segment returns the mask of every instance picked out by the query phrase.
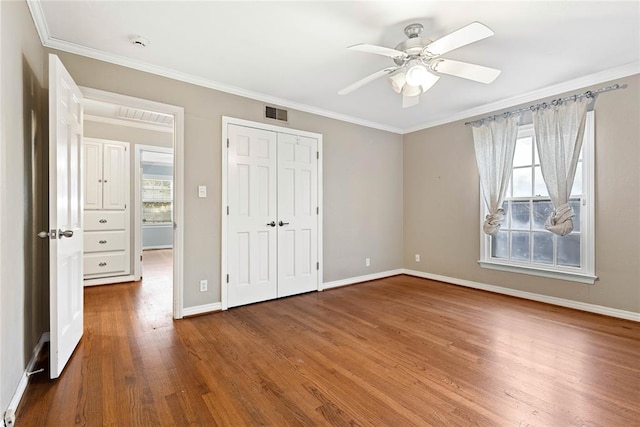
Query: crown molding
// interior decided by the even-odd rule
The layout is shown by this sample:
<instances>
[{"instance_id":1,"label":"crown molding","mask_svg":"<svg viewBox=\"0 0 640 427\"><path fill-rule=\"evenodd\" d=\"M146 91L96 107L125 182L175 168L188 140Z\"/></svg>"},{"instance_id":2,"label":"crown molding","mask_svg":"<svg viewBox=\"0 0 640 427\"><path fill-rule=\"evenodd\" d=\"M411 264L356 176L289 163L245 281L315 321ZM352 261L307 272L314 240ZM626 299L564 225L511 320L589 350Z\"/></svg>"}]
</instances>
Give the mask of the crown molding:
<instances>
[{"instance_id":1,"label":"crown molding","mask_svg":"<svg viewBox=\"0 0 640 427\"><path fill-rule=\"evenodd\" d=\"M463 111L449 117L432 121L413 127L405 129L401 132L403 135L441 125L482 115L493 113L499 110L511 108L525 103L538 101L544 98L556 96L562 93L585 88L585 87L606 82L617 79L626 77L640 73L640 62L636 62L578 78L512 97L488 104Z\"/></svg>"},{"instance_id":2,"label":"crown molding","mask_svg":"<svg viewBox=\"0 0 640 427\"><path fill-rule=\"evenodd\" d=\"M402 135L457 121L491 113L566 92L640 73L640 61L578 78L474 108L468 109L452 115L407 128L399 128L346 115L277 97L244 89L163 67L153 65L61 40L51 37L41 5L41 0L26 0L43 46L129 68L219 91L263 102L354 124Z\"/></svg>"},{"instance_id":3,"label":"crown molding","mask_svg":"<svg viewBox=\"0 0 640 427\"><path fill-rule=\"evenodd\" d=\"M207 88L259 101L325 117L398 134L402 134L402 129L330 111L261 93L240 88L167 68L149 64L73 43L68 42L51 37L41 5L41 0L27 0L39 37L43 46L54 49L138 70Z\"/></svg>"}]
</instances>

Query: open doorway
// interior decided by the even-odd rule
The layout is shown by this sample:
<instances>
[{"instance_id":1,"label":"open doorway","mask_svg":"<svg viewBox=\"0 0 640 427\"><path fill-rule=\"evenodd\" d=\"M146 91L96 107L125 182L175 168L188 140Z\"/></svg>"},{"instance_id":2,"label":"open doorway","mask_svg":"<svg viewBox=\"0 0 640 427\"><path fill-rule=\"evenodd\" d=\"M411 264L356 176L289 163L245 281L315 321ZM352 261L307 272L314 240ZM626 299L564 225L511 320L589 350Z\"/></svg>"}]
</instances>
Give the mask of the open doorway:
<instances>
[{"instance_id":1,"label":"open doorway","mask_svg":"<svg viewBox=\"0 0 640 427\"><path fill-rule=\"evenodd\" d=\"M123 146L126 167L113 176L126 177L127 182L122 185L125 203L120 206L126 214L123 227L127 261L114 277L85 276L85 284L120 283L132 283L143 289L145 294L153 296L156 305L166 312L172 312L174 318L182 318L182 289L181 258L182 229L180 222L182 210L182 167L181 160L182 146L183 108L82 87L85 96L84 107L84 138L95 143L116 147ZM115 210L103 209L96 218L97 223L108 229L106 237L94 231L97 244L87 248L91 253L85 252L85 259L89 258L89 273L93 262L101 261L112 269L111 259L91 259L101 253L96 251L106 249L123 232L115 227L109 214L121 214ZM120 161L118 156L105 148L102 161L105 168L118 169L107 163ZM106 194L107 188L116 177L101 176ZM115 255L119 247L113 250L110 254Z\"/></svg>"}]
</instances>

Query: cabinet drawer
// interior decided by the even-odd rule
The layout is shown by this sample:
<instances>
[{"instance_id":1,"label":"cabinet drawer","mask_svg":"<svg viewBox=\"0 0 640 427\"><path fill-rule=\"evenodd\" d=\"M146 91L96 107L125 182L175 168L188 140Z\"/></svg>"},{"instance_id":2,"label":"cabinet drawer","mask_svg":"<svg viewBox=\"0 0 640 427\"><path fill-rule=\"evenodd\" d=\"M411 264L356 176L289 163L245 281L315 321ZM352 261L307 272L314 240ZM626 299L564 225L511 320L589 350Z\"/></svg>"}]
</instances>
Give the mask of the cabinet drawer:
<instances>
[{"instance_id":1,"label":"cabinet drawer","mask_svg":"<svg viewBox=\"0 0 640 427\"><path fill-rule=\"evenodd\" d=\"M127 274L128 272L128 261L126 258L126 253L123 252L119 253L92 253L84 255L84 276Z\"/></svg>"},{"instance_id":2,"label":"cabinet drawer","mask_svg":"<svg viewBox=\"0 0 640 427\"><path fill-rule=\"evenodd\" d=\"M126 246L125 237L125 231L89 231L84 233L84 253L96 252L115 251L125 250Z\"/></svg>"},{"instance_id":3,"label":"cabinet drawer","mask_svg":"<svg viewBox=\"0 0 640 427\"><path fill-rule=\"evenodd\" d=\"M126 228L125 219L125 211L84 211L84 231L118 230Z\"/></svg>"}]
</instances>

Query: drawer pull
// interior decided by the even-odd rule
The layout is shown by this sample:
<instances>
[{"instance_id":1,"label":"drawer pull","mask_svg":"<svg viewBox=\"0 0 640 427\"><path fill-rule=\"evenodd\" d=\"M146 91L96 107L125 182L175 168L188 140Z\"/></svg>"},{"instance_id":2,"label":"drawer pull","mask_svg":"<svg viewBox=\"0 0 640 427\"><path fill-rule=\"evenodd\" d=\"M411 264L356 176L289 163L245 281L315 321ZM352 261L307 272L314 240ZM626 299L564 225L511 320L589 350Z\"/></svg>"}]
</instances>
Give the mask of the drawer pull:
<instances>
[{"instance_id":1,"label":"drawer pull","mask_svg":"<svg viewBox=\"0 0 640 427\"><path fill-rule=\"evenodd\" d=\"M105 240L101 240L100 239L99 244L105 244L108 242Z\"/></svg>"},{"instance_id":2,"label":"drawer pull","mask_svg":"<svg viewBox=\"0 0 640 427\"><path fill-rule=\"evenodd\" d=\"M99 265L101 267L103 267L107 265L107 263L105 262L100 262Z\"/></svg>"},{"instance_id":3,"label":"drawer pull","mask_svg":"<svg viewBox=\"0 0 640 427\"><path fill-rule=\"evenodd\" d=\"M108 222L107 221L106 219L105 219L100 219L99 222L103 224Z\"/></svg>"}]
</instances>

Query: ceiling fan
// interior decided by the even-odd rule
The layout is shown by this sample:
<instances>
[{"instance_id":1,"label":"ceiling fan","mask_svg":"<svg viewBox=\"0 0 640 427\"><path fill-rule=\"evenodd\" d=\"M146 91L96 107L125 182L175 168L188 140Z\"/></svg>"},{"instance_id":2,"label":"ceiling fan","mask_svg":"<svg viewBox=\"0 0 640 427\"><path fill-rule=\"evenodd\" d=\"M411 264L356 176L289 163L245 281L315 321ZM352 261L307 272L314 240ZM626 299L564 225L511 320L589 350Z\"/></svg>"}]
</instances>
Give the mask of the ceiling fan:
<instances>
[{"instance_id":1,"label":"ceiling fan","mask_svg":"<svg viewBox=\"0 0 640 427\"><path fill-rule=\"evenodd\" d=\"M386 56L392 58L395 64L372 74L340 90L338 94L345 95L385 75L389 75L388 80L393 90L403 95L403 109L419 104L419 95L431 88L440 78L439 74L446 74L487 84L493 82L501 72L500 70L479 65L442 58L443 54L494 35L493 30L478 22L474 22L434 41L421 37L423 26L417 23L409 25L403 30L408 39L397 45L395 49L367 44L357 44L347 48L352 50Z\"/></svg>"}]
</instances>

